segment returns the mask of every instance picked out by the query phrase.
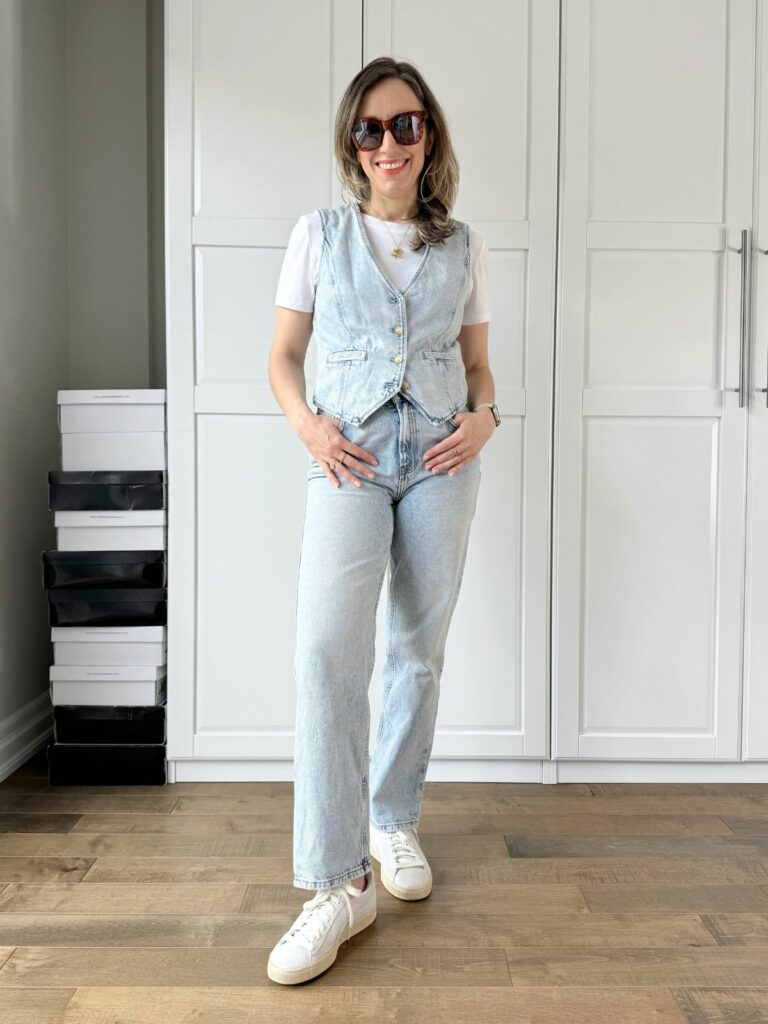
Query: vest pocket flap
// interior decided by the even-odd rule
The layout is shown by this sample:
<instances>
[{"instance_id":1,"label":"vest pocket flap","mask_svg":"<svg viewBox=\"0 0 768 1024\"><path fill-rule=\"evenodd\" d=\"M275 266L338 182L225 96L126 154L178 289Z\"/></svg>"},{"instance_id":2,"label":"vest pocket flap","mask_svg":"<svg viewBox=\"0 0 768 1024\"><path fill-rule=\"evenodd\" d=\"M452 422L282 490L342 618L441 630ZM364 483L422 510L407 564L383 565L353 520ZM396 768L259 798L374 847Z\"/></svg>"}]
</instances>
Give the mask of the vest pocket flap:
<instances>
[{"instance_id":1,"label":"vest pocket flap","mask_svg":"<svg viewBox=\"0 0 768 1024\"><path fill-rule=\"evenodd\" d=\"M332 363L350 362L354 360L363 360L368 358L368 352L364 349L343 349L331 351L327 354L326 361Z\"/></svg>"},{"instance_id":2,"label":"vest pocket flap","mask_svg":"<svg viewBox=\"0 0 768 1024\"><path fill-rule=\"evenodd\" d=\"M446 350L431 350L425 349L421 351L424 359L442 362L455 362L456 356L456 349Z\"/></svg>"}]
</instances>

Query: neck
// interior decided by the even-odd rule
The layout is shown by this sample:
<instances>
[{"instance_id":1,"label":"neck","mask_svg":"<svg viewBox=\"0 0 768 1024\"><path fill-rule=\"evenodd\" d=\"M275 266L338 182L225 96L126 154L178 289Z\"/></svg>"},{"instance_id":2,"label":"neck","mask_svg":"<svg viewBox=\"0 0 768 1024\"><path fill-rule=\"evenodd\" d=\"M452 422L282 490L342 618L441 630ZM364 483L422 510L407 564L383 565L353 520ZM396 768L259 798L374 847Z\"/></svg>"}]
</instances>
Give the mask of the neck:
<instances>
[{"instance_id":1,"label":"neck","mask_svg":"<svg viewBox=\"0 0 768 1024\"><path fill-rule=\"evenodd\" d=\"M418 203L410 199L402 200L391 200L387 198L376 197L375 199L370 199L364 204L360 204L360 209L362 213L387 221L408 221L415 220L418 215Z\"/></svg>"}]
</instances>

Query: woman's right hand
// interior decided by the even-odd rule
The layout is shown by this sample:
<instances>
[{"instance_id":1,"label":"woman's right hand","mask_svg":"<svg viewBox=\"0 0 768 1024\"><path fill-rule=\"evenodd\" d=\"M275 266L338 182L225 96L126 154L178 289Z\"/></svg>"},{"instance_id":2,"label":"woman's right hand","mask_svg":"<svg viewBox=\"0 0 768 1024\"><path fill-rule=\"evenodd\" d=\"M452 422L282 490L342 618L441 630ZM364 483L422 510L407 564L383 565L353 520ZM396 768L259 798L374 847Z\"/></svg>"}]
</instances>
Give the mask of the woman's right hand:
<instances>
[{"instance_id":1,"label":"woman's right hand","mask_svg":"<svg viewBox=\"0 0 768 1024\"><path fill-rule=\"evenodd\" d=\"M302 428L301 439L312 457L318 463L333 486L339 487L340 483L335 474L339 474L359 487L362 482L349 471L351 467L369 478L374 478L375 474L366 464L377 465L379 461L368 451L345 438L339 429L341 422L338 418L319 412ZM330 466L330 460L335 458L336 462L333 471Z\"/></svg>"}]
</instances>

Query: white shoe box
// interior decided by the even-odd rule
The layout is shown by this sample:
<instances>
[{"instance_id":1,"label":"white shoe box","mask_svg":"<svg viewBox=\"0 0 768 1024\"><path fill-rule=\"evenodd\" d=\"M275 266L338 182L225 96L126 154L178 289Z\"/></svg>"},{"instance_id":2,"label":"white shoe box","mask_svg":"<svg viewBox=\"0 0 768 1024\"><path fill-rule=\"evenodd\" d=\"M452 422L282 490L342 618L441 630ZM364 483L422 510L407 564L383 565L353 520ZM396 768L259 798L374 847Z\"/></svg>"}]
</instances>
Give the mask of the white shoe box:
<instances>
[{"instance_id":1,"label":"white shoe box","mask_svg":"<svg viewBox=\"0 0 768 1024\"><path fill-rule=\"evenodd\" d=\"M106 390L97 391L81 390L58 390L59 422L60 431L68 433L131 432L163 432L165 428L165 389L142 389Z\"/></svg>"},{"instance_id":2,"label":"white shoe box","mask_svg":"<svg viewBox=\"0 0 768 1024\"><path fill-rule=\"evenodd\" d=\"M49 671L51 701L53 705L142 706L160 704L166 698L166 666L83 666L51 665Z\"/></svg>"},{"instance_id":3,"label":"white shoe box","mask_svg":"<svg viewBox=\"0 0 768 1024\"><path fill-rule=\"evenodd\" d=\"M154 432L116 433L61 433L61 467L63 471L80 470L108 470L112 471L139 470L166 470L165 431Z\"/></svg>"},{"instance_id":4,"label":"white shoe box","mask_svg":"<svg viewBox=\"0 0 768 1024\"><path fill-rule=\"evenodd\" d=\"M100 511L54 511L54 522L56 530L56 545L58 550L100 551L109 550L136 550L165 549L167 545L167 514L165 509L152 510Z\"/></svg>"},{"instance_id":5,"label":"white shoe box","mask_svg":"<svg viewBox=\"0 0 768 1024\"><path fill-rule=\"evenodd\" d=\"M62 471L81 470L166 470L165 389L108 390L64 390L58 392L58 412L61 435Z\"/></svg>"},{"instance_id":6,"label":"white shoe box","mask_svg":"<svg viewBox=\"0 0 768 1024\"><path fill-rule=\"evenodd\" d=\"M167 660L167 626L56 626L51 628L51 640L53 644L54 664L69 666L98 666L105 665L156 666L165 665Z\"/></svg>"}]
</instances>

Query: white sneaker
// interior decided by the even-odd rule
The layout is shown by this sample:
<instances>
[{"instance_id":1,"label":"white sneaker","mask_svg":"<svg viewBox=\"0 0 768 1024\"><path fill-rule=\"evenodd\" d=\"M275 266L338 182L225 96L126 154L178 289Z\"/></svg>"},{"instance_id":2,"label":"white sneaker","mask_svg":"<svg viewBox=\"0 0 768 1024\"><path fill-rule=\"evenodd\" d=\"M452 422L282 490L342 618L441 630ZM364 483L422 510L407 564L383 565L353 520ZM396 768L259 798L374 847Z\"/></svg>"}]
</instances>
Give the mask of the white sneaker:
<instances>
[{"instance_id":1,"label":"white sneaker","mask_svg":"<svg viewBox=\"0 0 768 1024\"><path fill-rule=\"evenodd\" d=\"M420 845L416 829L411 827L392 832L380 831L371 820L369 826L370 837L369 844L370 853L381 863L381 882L392 895L404 900L419 900L429 895L432 889L432 873L424 853Z\"/></svg>"},{"instance_id":2,"label":"white sneaker","mask_svg":"<svg viewBox=\"0 0 768 1024\"><path fill-rule=\"evenodd\" d=\"M328 969L334 963L340 945L372 923L376 917L376 884L373 871L369 868L366 888L360 891L350 881L324 890L318 890L315 896L303 903L303 909L292 926L279 940L273 949L268 960L267 971L270 980L284 984L294 984L311 979Z\"/></svg>"}]
</instances>

